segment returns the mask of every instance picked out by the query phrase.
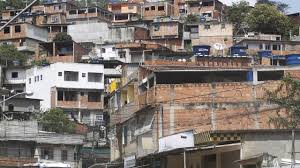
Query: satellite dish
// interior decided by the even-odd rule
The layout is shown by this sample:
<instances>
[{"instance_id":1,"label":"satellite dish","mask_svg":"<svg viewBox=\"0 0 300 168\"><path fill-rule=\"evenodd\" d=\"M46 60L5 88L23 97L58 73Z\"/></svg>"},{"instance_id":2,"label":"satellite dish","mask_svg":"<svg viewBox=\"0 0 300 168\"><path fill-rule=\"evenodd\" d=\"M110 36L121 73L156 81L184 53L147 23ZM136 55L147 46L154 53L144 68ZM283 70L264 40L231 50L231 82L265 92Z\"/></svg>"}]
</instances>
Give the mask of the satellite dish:
<instances>
[{"instance_id":1,"label":"satellite dish","mask_svg":"<svg viewBox=\"0 0 300 168\"><path fill-rule=\"evenodd\" d=\"M222 50L224 50L225 46L224 44L219 43L215 43L213 46L213 48L219 51Z\"/></svg>"}]
</instances>

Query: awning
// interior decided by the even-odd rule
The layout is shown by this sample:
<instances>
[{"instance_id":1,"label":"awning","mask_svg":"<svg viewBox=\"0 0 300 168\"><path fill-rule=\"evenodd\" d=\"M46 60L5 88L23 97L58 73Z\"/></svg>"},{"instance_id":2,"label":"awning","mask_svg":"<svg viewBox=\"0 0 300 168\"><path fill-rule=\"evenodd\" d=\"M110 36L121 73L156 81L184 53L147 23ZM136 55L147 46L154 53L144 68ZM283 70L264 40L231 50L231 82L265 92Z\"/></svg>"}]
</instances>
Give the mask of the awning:
<instances>
[{"instance_id":1,"label":"awning","mask_svg":"<svg viewBox=\"0 0 300 168\"><path fill-rule=\"evenodd\" d=\"M260 164L264 161L271 161L275 159L276 157L271 155L267 153L263 153L259 154L248 157L247 158L235 161L235 162L240 164L241 165L255 165Z\"/></svg>"},{"instance_id":2,"label":"awning","mask_svg":"<svg viewBox=\"0 0 300 168\"><path fill-rule=\"evenodd\" d=\"M152 130L152 125L154 120L154 116L152 116L152 118L148 124L140 128L135 130L134 135L135 136L137 136L148 132Z\"/></svg>"}]
</instances>

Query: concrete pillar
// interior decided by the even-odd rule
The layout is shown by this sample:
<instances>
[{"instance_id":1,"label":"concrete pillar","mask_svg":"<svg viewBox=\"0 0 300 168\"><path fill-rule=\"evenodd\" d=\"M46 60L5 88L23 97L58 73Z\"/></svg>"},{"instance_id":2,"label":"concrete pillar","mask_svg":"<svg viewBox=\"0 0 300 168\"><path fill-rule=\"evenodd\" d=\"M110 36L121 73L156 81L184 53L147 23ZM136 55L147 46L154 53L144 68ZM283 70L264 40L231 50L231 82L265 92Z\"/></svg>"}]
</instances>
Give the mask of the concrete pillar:
<instances>
[{"instance_id":1,"label":"concrete pillar","mask_svg":"<svg viewBox=\"0 0 300 168\"><path fill-rule=\"evenodd\" d=\"M77 93L78 109L79 109L78 112L78 121L81 122L82 122L81 119L81 101L82 97L80 92Z\"/></svg>"},{"instance_id":2,"label":"concrete pillar","mask_svg":"<svg viewBox=\"0 0 300 168\"><path fill-rule=\"evenodd\" d=\"M53 49L52 47L53 51L53 56L56 56L56 50L55 52L56 49L55 42L53 42Z\"/></svg>"},{"instance_id":3,"label":"concrete pillar","mask_svg":"<svg viewBox=\"0 0 300 168\"><path fill-rule=\"evenodd\" d=\"M212 95L211 93L212 98L211 107L211 118L212 130L216 130L216 119L215 108L215 104L216 90L215 91L216 87L216 85L217 84L213 83L211 85L211 91Z\"/></svg>"},{"instance_id":4,"label":"concrete pillar","mask_svg":"<svg viewBox=\"0 0 300 168\"><path fill-rule=\"evenodd\" d=\"M253 85L257 85L258 83L258 71L257 70L253 68L252 73L253 71Z\"/></svg>"},{"instance_id":5,"label":"concrete pillar","mask_svg":"<svg viewBox=\"0 0 300 168\"><path fill-rule=\"evenodd\" d=\"M169 113L170 111L169 116L169 134L174 134L175 118L174 102L174 100L175 96L176 96L174 87L176 86L172 85L171 84L170 94L169 92L170 98L170 104Z\"/></svg>"},{"instance_id":6,"label":"concrete pillar","mask_svg":"<svg viewBox=\"0 0 300 168\"><path fill-rule=\"evenodd\" d=\"M217 153L216 156L216 168L222 168L221 157L221 153Z\"/></svg>"}]
</instances>

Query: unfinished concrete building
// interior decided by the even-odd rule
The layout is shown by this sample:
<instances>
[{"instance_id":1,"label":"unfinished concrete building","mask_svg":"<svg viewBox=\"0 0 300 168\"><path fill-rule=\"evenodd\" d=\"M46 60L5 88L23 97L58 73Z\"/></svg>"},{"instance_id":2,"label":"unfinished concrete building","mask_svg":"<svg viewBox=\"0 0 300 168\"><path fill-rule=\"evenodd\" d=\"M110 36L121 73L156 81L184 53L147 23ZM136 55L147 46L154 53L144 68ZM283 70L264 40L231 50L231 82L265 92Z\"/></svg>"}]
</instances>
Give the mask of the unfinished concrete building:
<instances>
[{"instance_id":1,"label":"unfinished concrete building","mask_svg":"<svg viewBox=\"0 0 300 168\"><path fill-rule=\"evenodd\" d=\"M110 101L111 114L112 134L115 135L111 142L111 154L112 160L116 160L134 156L138 161L153 155L159 148L158 140L171 135L186 131L192 130L198 133L216 130L237 130L266 129L273 128L269 123L269 116L276 113L276 108L263 100L265 88L272 90L277 87L282 76L289 73L294 74L299 74L300 66L289 67L285 66L277 67L252 67L250 58L240 58L243 60L236 60L236 64L221 64L222 60L227 63L228 61L221 58L215 61L220 63L206 63L210 60L202 60L202 63L192 62L175 62L159 61L147 62L134 73L123 82L119 90L115 91Z\"/></svg>"},{"instance_id":2,"label":"unfinished concrete building","mask_svg":"<svg viewBox=\"0 0 300 168\"><path fill-rule=\"evenodd\" d=\"M68 22L77 23L93 23L98 21L102 21L109 22L112 20L113 16L114 15L110 12L104 9L97 7L90 7L86 8L73 8L68 11L66 17Z\"/></svg>"},{"instance_id":3,"label":"unfinished concrete building","mask_svg":"<svg viewBox=\"0 0 300 168\"><path fill-rule=\"evenodd\" d=\"M150 21L156 18L157 17L170 17L174 16L174 9L173 5L169 2L150 2L143 4L142 9L142 19L145 20L150 20Z\"/></svg>"},{"instance_id":4,"label":"unfinished concrete building","mask_svg":"<svg viewBox=\"0 0 300 168\"><path fill-rule=\"evenodd\" d=\"M63 62L75 63L81 61L81 57L88 54L88 50L84 48L78 44L72 41L67 41L63 42L58 42L40 43L39 45L36 49L36 55L35 59L36 61L41 60L46 60L50 63Z\"/></svg>"},{"instance_id":5,"label":"unfinished concrete building","mask_svg":"<svg viewBox=\"0 0 300 168\"><path fill-rule=\"evenodd\" d=\"M11 24L4 28L4 30L0 32L0 43L3 44L11 44L15 46L20 51L32 53L34 53L36 45L40 43L41 42L47 42L47 38L48 34L47 30L44 29L33 25L28 23L13 23L15 24Z\"/></svg>"},{"instance_id":6,"label":"unfinished concrete building","mask_svg":"<svg viewBox=\"0 0 300 168\"><path fill-rule=\"evenodd\" d=\"M108 11L109 11L115 14L114 15L112 22L116 24L121 23L125 23L131 21L136 21L138 20L141 13L141 7L139 3L127 2L118 2L116 3L109 3L108 6Z\"/></svg>"}]
</instances>

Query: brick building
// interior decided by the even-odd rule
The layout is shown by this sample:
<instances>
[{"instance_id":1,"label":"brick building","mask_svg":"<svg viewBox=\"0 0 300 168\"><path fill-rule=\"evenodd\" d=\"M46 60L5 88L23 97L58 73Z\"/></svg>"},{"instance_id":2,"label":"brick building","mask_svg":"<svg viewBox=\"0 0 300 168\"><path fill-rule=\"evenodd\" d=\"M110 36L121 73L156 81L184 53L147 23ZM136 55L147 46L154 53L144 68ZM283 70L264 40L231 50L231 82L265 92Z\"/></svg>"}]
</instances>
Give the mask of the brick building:
<instances>
[{"instance_id":1,"label":"brick building","mask_svg":"<svg viewBox=\"0 0 300 168\"><path fill-rule=\"evenodd\" d=\"M138 160L155 154L159 147L158 140L162 138L182 132L192 130L198 133L216 130L239 130L266 129L275 128L268 122L270 116L276 112L276 108L264 100L264 93L265 89L274 89L280 84L279 80L284 74L291 73L298 73L300 68L283 66L279 67L251 67L251 61L246 58L242 58L236 61L235 65L231 64L222 64L223 61L228 62L231 58L220 58L215 60L213 64L204 59L199 62L189 62L155 61L147 62L139 68L136 72L131 74L113 94L110 101L112 133L113 135L111 143L111 157L112 161L133 156Z\"/></svg>"}]
</instances>

